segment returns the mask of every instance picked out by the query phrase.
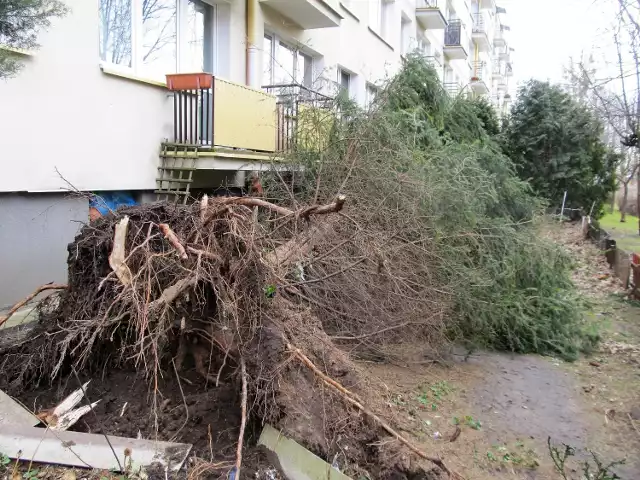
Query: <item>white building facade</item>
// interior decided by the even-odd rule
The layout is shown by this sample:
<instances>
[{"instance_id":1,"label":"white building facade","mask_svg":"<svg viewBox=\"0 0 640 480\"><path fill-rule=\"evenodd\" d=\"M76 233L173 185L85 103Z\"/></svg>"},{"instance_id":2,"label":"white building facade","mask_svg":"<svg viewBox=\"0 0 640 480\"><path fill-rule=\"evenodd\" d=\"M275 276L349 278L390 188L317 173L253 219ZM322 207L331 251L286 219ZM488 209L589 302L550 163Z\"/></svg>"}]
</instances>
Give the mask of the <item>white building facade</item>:
<instances>
[{"instance_id":1,"label":"white building facade","mask_svg":"<svg viewBox=\"0 0 640 480\"><path fill-rule=\"evenodd\" d=\"M24 68L17 76L0 83L0 140L3 171L0 182L0 238L12 258L0 257L0 270L6 275L0 286L0 307L44 282L64 278L64 248L69 240L69 221L86 221L82 199L66 197L68 189L85 192L129 191L149 200L158 187L161 143L172 136L177 119L174 93L167 89L165 74L208 72L225 84L213 93L227 95L224 109L212 116L217 129L227 125L225 149L210 148L200 161L191 187L210 188L225 184L239 187L245 184L244 172L258 169L278 151L278 145L254 141L258 130L275 135L280 126L248 120L252 110L268 108L277 101L264 91L268 85L297 84L329 94L338 88L347 90L350 96L365 107L382 83L399 70L403 56L417 48L435 67L449 93L465 92L490 98L500 110L508 106L508 80L511 68L502 11L490 0L65 0L71 11L39 36L40 49L34 52L12 51L23 58ZM56 250L61 250L62 261L53 262L44 276L39 269ZM49 246L40 252L30 247L36 231ZM34 278L24 277L27 271L39 272ZM64 233L59 232L59 222L67 222ZM55 223L47 214L55 211Z\"/></svg>"}]
</instances>

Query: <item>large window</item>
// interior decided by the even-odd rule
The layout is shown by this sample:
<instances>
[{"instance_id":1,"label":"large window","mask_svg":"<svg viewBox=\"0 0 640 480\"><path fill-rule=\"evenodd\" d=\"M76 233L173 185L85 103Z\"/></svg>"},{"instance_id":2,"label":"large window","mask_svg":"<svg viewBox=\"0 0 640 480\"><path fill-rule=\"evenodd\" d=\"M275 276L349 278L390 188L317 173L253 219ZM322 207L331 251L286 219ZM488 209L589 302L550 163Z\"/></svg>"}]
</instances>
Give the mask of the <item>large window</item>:
<instances>
[{"instance_id":1,"label":"large window","mask_svg":"<svg viewBox=\"0 0 640 480\"><path fill-rule=\"evenodd\" d=\"M369 21L369 26L377 33L384 38L388 40L389 34L389 23L393 6L392 1L390 0L370 0L369 5L370 12Z\"/></svg>"},{"instance_id":2,"label":"large window","mask_svg":"<svg viewBox=\"0 0 640 480\"><path fill-rule=\"evenodd\" d=\"M166 74L180 72L213 72L214 22L214 7L200 0L100 0L100 57L103 62L131 69L135 74L156 79L163 79Z\"/></svg>"},{"instance_id":3,"label":"large window","mask_svg":"<svg viewBox=\"0 0 640 480\"><path fill-rule=\"evenodd\" d=\"M264 86L271 85L281 85L298 84L311 88L313 83L313 64L312 57L303 53L289 45L283 42L276 36L270 34L264 36L263 51L263 78L262 83Z\"/></svg>"}]
</instances>

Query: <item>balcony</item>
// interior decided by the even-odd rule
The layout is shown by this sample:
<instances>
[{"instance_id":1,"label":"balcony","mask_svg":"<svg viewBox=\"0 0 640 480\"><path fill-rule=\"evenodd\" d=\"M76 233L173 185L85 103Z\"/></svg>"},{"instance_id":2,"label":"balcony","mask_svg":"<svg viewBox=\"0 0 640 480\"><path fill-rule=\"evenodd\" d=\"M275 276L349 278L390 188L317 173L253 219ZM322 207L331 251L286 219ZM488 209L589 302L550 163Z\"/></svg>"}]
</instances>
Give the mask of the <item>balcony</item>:
<instances>
[{"instance_id":1,"label":"balcony","mask_svg":"<svg viewBox=\"0 0 640 480\"><path fill-rule=\"evenodd\" d=\"M334 102L333 98L298 84L279 84L262 86L263 90L276 98L276 110L277 126L275 130L277 152L292 152L300 149L308 151L320 151L326 148L330 133L336 117L332 109Z\"/></svg>"},{"instance_id":2,"label":"balcony","mask_svg":"<svg viewBox=\"0 0 640 480\"><path fill-rule=\"evenodd\" d=\"M445 82L443 85L444 89L449 96L453 98L457 97L462 92L462 88L460 84L455 82Z\"/></svg>"},{"instance_id":3,"label":"balcony","mask_svg":"<svg viewBox=\"0 0 640 480\"><path fill-rule=\"evenodd\" d=\"M511 63L507 63L506 66L505 71L505 75L506 77L510 77L513 76L513 68Z\"/></svg>"},{"instance_id":4,"label":"balcony","mask_svg":"<svg viewBox=\"0 0 640 480\"><path fill-rule=\"evenodd\" d=\"M311 29L335 27L340 25L341 16L337 0L260 0L262 4L268 6L304 29Z\"/></svg>"},{"instance_id":5,"label":"balcony","mask_svg":"<svg viewBox=\"0 0 640 480\"><path fill-rule=\"evenodd\" d=\"M213 150L217 147L265 152L276 152L276 98L264 92L217 78L211 74L197 73L195 74L177 74L167 75L167 87L173 94L174 109L173 116L174 123L172 144Z\"/></svg>"},{"instance_id":6,"label":"balcony","mask_svg":"<svg viewBox=\"0 0 640 480\"><path fill-rule=\"evenodd\" d=\"M447 26L447 22L443 13L446 3L442 0L417 0L416 9L416 17L418 21L424 29L430 29L439 30L443 29Z\"/></svg>"},{"instance_id":7,"label":"balcony","mask_svg":"<svg viewBox=\"0 0 640 480\"><path fill-rule=\"evenodd\" d=\"M506 41L504 32L502 28L502 26L498 27L500 28L496 28L493 41L495 46L498 47L502 47L506 46Z\"/></svg>"},{"instance_id":8,"label":"balcony","mask_svg":"<svg viewBox=\"0 0 640 480\"><path fill-rule=\"evenodd\" d=\"M489 52L491 48L491 43L489 40L484 16L482 13L472 14L473 25L472 30L472 39L476 44L480 52Z\"/></svg>"},{"instance_id":9,"label":"balcony","mask_svg":"<svg viewBox=\"0 0 640 480\"><path fill-rule=\"evenodd\" d=\"M463 34L464 28L459 19L450 21L445 30L445 36L443 53L450 60L457 60L461 59L465 60L468 58L468 54L463 45L463 40L465 37Z\"/></svg>"},{"instance_id":10,"label":"balcony","mask_svg":"<svg viewBox=\"0 0 640 480\"><path fill-rule=\"evenodd\" d=\"M473 63L472 76L470 82L470 86L472 91L477 95L485 95L489 93L489 88L487 84L486 64L482 61L477 61Z\"/></svg>"}]
</instances>

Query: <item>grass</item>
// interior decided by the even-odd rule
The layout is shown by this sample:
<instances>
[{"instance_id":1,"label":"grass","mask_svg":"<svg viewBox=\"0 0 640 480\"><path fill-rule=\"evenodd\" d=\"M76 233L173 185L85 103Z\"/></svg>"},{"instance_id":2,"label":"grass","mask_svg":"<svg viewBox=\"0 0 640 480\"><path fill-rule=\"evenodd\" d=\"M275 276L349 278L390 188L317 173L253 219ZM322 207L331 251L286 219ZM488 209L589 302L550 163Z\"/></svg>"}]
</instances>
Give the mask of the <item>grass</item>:
<instances>
[{"instance_id":1,"label":"grass","mask_svg":"<svg viewBox=\"0 0 640 480\"><path fill-rule=\"evenodd\" d=\"M620 222L620 212L616 209L613 213L609 212L599 220L600 226L609 233L612 237L616 239L617 246L627 251L631 251L636 252L640 251L640 235L638 235L638 217L631 215L626 215L626 222Z\"/></svg>"}]
</instances>

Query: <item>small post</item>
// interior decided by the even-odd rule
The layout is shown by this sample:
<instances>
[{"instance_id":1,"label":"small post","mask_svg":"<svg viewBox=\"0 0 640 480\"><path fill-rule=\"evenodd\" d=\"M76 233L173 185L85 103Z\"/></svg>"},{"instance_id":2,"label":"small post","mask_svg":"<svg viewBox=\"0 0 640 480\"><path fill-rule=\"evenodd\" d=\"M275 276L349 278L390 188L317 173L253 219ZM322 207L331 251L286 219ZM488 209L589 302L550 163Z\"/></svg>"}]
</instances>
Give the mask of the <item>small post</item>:
<instances>
[{"instance_id":1,"label":"small post","mask_svg":"<svg viewBox=\"0 0 640 480\"><path fill-rule=\"evenodd\" d=\"M567 191L564 192L564 193L561 210L560 216L560 220L561 222L564 214L564 212L565 204L567 195Z\"/></svg>"}]
</instances>

